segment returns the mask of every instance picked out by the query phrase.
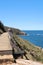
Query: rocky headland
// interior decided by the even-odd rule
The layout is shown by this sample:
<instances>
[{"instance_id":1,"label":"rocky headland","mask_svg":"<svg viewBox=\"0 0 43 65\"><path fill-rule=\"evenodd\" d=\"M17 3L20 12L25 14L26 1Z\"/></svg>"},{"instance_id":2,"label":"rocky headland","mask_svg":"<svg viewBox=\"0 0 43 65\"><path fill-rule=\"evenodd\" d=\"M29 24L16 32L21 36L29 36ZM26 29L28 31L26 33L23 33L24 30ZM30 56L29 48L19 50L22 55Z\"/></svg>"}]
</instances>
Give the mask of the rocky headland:
<instances>
[{"instance_id":1,"label":"rocky headland","mask_svg":"<svg viewBox=\"0 0 43 65\"><path fill-rule=\"evenodd\" d=\"M37 65L35 64L39 65L43 65L43 52L42 48L39 47L32 44L31 42L24 40L17 35L21 35L19 34L23 35L27 35L26 34L18 29L8 27L4 26L0 21L0 65Z\"/></svg>"}]
</instances>

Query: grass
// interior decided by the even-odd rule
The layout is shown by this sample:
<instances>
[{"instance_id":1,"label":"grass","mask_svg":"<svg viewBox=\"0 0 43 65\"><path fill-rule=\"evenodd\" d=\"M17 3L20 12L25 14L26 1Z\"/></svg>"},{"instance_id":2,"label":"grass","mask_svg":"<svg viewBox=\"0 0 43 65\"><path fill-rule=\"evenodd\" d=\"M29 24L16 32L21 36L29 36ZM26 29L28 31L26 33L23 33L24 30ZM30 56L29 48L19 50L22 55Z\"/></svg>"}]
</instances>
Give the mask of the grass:
<instances>
[{"instance_id":1,"label":"grass","mask_svg":"<svg viewBox=\"0 0 43 65\"><path fill-rule=\"evenodd\" d=\"M25 58L26 60L26 57L31 60L38 61L43 63L43 53L42 48L39 47L34 45L31 43L25 40L24 40L18 36L14 34L14 38L16 42L20 47L21 48L27 53Z\"/></svg>"}]
</instances>

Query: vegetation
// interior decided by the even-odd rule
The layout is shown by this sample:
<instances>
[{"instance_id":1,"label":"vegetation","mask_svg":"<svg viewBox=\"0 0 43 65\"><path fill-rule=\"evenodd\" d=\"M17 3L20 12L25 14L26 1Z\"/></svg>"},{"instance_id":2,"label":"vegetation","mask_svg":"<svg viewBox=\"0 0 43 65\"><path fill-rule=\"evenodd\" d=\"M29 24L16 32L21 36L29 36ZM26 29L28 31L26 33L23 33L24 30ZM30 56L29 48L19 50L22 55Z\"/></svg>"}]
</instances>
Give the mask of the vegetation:
<instances>
[{"instance_id":1,"label":"vegetation","mask_svg":"<svg viewBox=\"0 0 43 65\"><path fill-rule=\"evenodd\" d=\"M12 30L12 33L15 33L17 35L27 35L27 34L18 29L5 26L6 31L8 31L8 29Z\"/></svg>"},{"instance_id":2,"label":"vegetation","mask_svg":"<svg viewBox=\"0 0 43 65\"><path fill-rule=\"evenodd\" d=\"M25 35L27 34L18 29L6 26L5 27L1 21L0 22L0 33L6 32L10 30L10 32L15 33L17 35Z\"/></svg>"},{"instance_id":3,"label":"vegetation","mask_svg":"<svg viewBox=\"0 0 43 65\"><path fill-rule=\"evenodd\" d=\"M25 40L24 40L16 35L14 33L14 38L16 42L20 47L21 48L26 52L26 56L23 56L24 59L30 59L31 60L43 62L43 53L42 48L36 46Z\"/></svg>"},{"instance_id":4,"label":"vegetation","mask_svg":"<svg viewBox=\"0 0 43 65\"><path fill-rule=\"evenodd\" d=\"M6 32L4 26L0 20L0 29L4 30L2 31L5 32Z\"/></svg>"}]
</instances>

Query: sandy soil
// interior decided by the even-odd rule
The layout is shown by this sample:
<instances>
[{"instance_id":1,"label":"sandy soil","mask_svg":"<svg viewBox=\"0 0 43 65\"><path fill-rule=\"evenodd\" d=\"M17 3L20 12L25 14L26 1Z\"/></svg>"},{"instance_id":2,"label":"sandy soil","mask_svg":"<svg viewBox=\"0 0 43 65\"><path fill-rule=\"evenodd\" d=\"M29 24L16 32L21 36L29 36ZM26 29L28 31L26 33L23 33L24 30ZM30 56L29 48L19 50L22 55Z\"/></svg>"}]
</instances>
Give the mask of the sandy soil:
<instances>
[{"instance_id":1,"label":"sandy soil","mask_svg":"<svg viewBox=\"0 0 43 65\"><path fill-rule=\"evenodd\" d=\"M35 62L30 60L18 59L16 60L19 65L43 65L43 64L39 63L40 62Z\"/></svg>"},{"instance_id":2,"label":"sandy soil","mask_svg":"<svg viewBox=\"0 0 43 65\"><path fill-rule=\"evenodd\" d=\"M15 61L18 63L12 63L8 64L10 63L5 64L7 63L0 64L1 65L43 65L43 64L39 62L35 62L30 60L18 59Z\"/></svg>"}]
</instances>

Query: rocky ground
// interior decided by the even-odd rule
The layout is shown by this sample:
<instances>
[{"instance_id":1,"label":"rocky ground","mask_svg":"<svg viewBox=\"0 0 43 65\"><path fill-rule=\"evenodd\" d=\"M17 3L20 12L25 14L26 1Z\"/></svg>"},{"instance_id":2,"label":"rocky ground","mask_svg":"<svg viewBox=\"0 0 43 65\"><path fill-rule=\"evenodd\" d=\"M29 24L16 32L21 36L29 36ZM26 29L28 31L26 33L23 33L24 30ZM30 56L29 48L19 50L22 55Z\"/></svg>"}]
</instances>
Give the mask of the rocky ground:
<instances>
[{"instance_id":1,"label":"rocky ground","mask_svg":"<svg viewBox=\"0 0 43 65\"><path fill-rule=\"evenodd\" d=\"M43 65L42 63L31 61L33 60L27 60L21 59L17 59L16 62L18 63L10 63L12 62L8 63L4 63L0 64L1 65Z\"/></svg>"}]
</instances>

